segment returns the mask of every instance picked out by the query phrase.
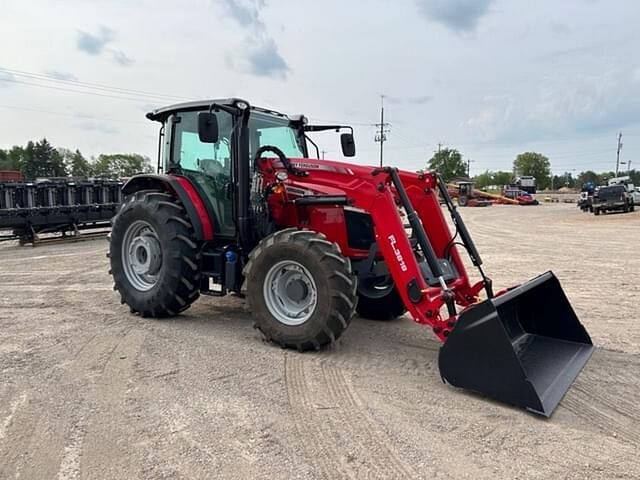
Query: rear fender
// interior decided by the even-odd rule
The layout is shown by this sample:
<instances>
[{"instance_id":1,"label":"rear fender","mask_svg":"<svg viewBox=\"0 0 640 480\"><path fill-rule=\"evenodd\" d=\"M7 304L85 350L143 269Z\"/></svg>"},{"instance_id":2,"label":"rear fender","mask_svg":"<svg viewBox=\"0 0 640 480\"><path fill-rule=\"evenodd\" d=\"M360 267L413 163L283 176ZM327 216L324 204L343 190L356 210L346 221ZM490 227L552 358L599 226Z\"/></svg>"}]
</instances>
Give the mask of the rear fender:
<instances>
[{"instance_id":1,"label":"rear fender","mask_svg":"<svg viewBox=\"0 0 640 480\"><path fill-rule=\"evenodd\" d=\"M214 232L211 218L203 200L197 191L191 183L186 177L175 175L144 174L132 177L122 188L123 195L127 196L141 190L155 189L165 191L174 195L182 203L194 229L195 236L198 240L203 241L212 240Z\"/></svg>"}]
</instances>

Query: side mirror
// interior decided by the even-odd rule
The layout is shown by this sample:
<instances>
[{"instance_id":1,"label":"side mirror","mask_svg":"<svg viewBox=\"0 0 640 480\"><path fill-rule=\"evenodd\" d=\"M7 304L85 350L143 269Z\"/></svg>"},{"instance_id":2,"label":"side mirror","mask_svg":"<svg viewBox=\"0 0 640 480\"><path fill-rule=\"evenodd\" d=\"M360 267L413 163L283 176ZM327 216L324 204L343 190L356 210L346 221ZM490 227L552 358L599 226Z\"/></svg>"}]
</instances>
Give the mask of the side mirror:
<instances>
[{"instance_id":1,"label":"side mirror","mask_svg":"<svg viewBox=\"0 0 640 480\"><path fill-rule=\"evenodd\" d=\"M340 137L342 152L345 157L354 157L356 153L355 141L352 133L342 133Z\"/></svg>"},{"instance_id":2,"label":"side mirror","mask_svg":"<svg viewBox=\"0 0 640 480\"><path fill-rule=\"evenodd\" d=\"M200 142L205 143L214 143L218 142L219 134L217 118L215 113L205 112L198 112L198 133Z\"/></svg>"}]
</instances>

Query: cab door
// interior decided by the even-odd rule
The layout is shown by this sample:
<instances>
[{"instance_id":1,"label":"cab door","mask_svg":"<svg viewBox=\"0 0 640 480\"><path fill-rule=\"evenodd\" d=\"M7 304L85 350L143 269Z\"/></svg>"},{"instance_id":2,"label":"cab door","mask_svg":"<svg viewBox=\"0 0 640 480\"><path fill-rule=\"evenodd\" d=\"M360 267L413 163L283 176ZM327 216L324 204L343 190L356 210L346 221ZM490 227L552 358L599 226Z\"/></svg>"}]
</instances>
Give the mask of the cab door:
<instances>
[{"instance_id":1,"label":"cab door","mask_svg":"<svg viewBox=\"0 0 640 480\"><path fill-rule=\"evenodd\" d=\"M174 173L182 175L190 179L214 215L213 221L215 237L223 237L234 238L236 234L236 224L233 212L233 176L232 145L233 117L229 113L221 111L217 113L219 129L219 138L217 143L204 143L199 140L197 119L198 111L187 111L175 114L169 119L171 126L170 138L171 148L169 159L169 167Z\"/></svg>"}]
</instances>

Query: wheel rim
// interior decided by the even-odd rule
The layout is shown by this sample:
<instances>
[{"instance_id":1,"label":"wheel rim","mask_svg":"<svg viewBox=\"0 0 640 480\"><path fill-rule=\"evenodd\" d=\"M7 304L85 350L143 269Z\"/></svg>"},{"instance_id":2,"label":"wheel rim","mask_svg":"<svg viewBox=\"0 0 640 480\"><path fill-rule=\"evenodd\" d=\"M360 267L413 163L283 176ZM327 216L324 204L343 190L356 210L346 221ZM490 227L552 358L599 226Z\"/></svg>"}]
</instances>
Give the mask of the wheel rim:
<instances>
[{"instance_id":1,"label":"wheel rim","mask_svg":"<svg viewBox=\"0 0 640 480\"><path fill-rule=\"evenodd\" d=\"M313 314L317 305L317 290L315 282L309 271L298 262L288 260L279 262L270 268L266 275L263 290L264 299L268 310L278 321L286 325L293 326L301 325L309 319Z\"/></svg>"},{"instance_id":2,"label":"wheel rim","mask_svg":"<svg viewBox=\"0 0 640 480\"><path fill-rule=\"evenodd\" d=\"M383 277L379 277L372 279L363 279L358 282L358 292L368 298L377 299L385 297L392 291L395 285L392 276L388 275Z\"/></svg>"},{"instance_id":3,"label":"wheel rim","mask_svg":"<svg viewBox=\"0 0 640 480\"><path fill-rule=\"evenodd\" d=\"M156 285L162 264L162 251L159 239L156 232L150 224L141 220L132 223L127 229L124 236L122 246L122 262L125 275L130 284L136 289L140 291L147 291L151 289Z\"/></svg>"}]
</instances>

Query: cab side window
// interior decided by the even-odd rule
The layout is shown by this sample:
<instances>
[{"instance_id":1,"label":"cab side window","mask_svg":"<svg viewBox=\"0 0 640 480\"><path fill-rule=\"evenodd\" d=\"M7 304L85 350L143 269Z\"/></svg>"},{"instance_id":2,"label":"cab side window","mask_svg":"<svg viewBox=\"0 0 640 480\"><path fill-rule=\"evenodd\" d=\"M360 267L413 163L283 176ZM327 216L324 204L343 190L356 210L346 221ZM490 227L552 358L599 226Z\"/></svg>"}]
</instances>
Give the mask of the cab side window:
<instances>
[{"instance_id":1,"label":"cab side window","mask_svg":"<svg viewBox=\"0 0 640 480\"><path fill-rule=\"evenodd\" d=\"M214 211L215 235L230 236L235 235L235 223L233 219L233 213L231 192L232 170L231 139L233 127L233 120L231 115L225 112L217 112L219 128L219 140L216 144L204 143L199 140L197 118L198 112L181 112L177 121L173 127L173 148L172 157L173 165L177 165L177 171L191 179L206 196Z\"/></svg>"}]
</instances>

